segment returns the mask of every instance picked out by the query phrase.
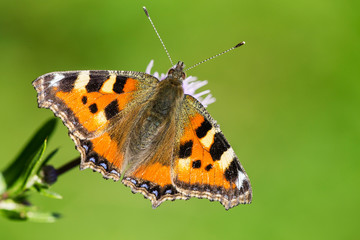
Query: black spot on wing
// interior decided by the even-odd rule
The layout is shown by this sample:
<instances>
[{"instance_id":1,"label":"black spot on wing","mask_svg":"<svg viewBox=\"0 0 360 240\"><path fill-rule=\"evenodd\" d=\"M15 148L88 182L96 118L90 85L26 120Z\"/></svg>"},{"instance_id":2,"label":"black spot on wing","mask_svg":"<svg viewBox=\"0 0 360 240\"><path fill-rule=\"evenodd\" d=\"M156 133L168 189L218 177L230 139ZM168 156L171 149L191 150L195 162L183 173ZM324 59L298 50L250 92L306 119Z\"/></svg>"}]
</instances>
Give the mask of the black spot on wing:
<instances>
[{"instance_id":1,"label":"black spot on wing","mask_svg":"<svg viewBox=\"0 0 360 240\"><path fill-rule=\"evenodd\" d=\"M116 99L114 100L109 104L105 107L105 115L107 120L111 119L113 117L119 113L118 101Z\"/></svg>"},{"instance_id":2,"label":"black spot on wing","mask_svg":"<svg viewBox=\"0 0 360 240\"><path fill-rule=\"evenodd\" d=\"M192 153L193 141L191 140L189 141L184 144L180 145L179 156L181 158L185 158L189 157Z\"/></svg>"},{"instance_id":3,"label":"black spot on wing","mask_svg":"<svg viewBox=\"0 0 360 240\"><path fill-rule=\"evenodd\" d=\"M127 77L121 76L116 76L116 80L113 86L113 91L116 93L123 93L123 89L126 83L127 79Z\"/></svg>"},{"instance_id":4,"label":"black spot on wing","mask_svg":"<svg viewBox=\"0 0 360 240\"><path fill-rule=\"evenodd\" d=\"M85 161L89 162L93 162L94 164L98 164L99 160L99 155L97 153L93 152L90 153L90 154L86 156L86 160Z\"/></svg>"},{"instance_id":5,"label":"black spot on wing","mask_svg":"<svg viewBox=\"0 0 360 240\"><path fill-rule=\"evenodd\" d=\"M74 75L71 75L67 76L66 75L64 79L60 80L59 85L59 90L65 92L70 92L74 87L75 82L78 76L78 74Z\"/></svg>"},{"instance_id":6,"label":"black spot on wing","mask_svg":"<svg viewBox=\"0 0 360 240\"><path fill-rule=\"evenodd\" d=\"M87 97L85 96L83 96L82 99L81 99L83 104L85 105L87 102Z\"/></svg>"},{"instance_id":7,"label":"black spot on wing","mask_svg":"<svg viewBox=\"0 0 360 240\"><path fill-rule=\"evenodd\" d=\"M197 161L193 161L192 164L192 168L200 168L201 166L201 160L195 160Z\"/></svg>"},{"instance_id":8,"label":"black spot on wing","mask_svg":"<svg viewBox=\"0 0 360 240\"><path fill-rule=\"evenodd\" d=\"M154 194L157 200L160 199L161 195L162 196L160 191L160 187L158 186L154 186L153 188L148 191L153 194Z\"/></svg>"},{"instance_id":9,"label":"black spot on wing","mask_svg":"<svg viewBox=\"0 0 360 240\"><path fill-rule=\"evenodd\" d=\"M162 187L158 185L148 181L145 181L141 179L136 179L129 177L127 177L126 180L131 182L132 183L137 187L135 188L141 188L145 190L146 190L146 192L154 195L157 200L158 200L164 196L167 195L167 196L171 195L175 195L179 193L176 189L172 184L166 185Z\"/></svg>"},{"instance_id":10,"label":"black spot on wing","mask_svg":"<svg viewBox=\"0 0 360 240\"><path fill-rule=\"evenodd\" d=\"M214 141L210 148L210 153L214 161L220 160L222 154L230 148L230 146L221 133L216 133L214 136Z\"/></svg>"},{"instance_id":11,"label":"black spot on wing","mask_svg":"<svg viewBox=\"0 0 360 240\"><path fill-rule=\"evenodd\" d=\"M208 164L205 168L206 171L210 171L213 167L213 165L212 164Z\"/></svg>"},{"instance_id":12,"label":"black spot on wing","mask_svg":"<svg viewBox=\"0 0 360 240\"><path fill-rule=\"evenodd\" d=\"M173 185L168 185L164 186L162 193L162 195L168 195L166 194L170 195L177 194L178 192Z\"/></svg>"},{"instance_id":13,"label":"black spot on wing","mask_svg":"<svg viewBox=\"0 0 360 240\"><path fill-rule=\"evenodd\" d=\"M196 129L196 133L197 137L201 138L205 137L208 131L211 130L212 126L208 120L206 119L204 119L204 120L200 126Z\"/></svg>"},{"instance_id":14,"label":"black spot on wing","mask_svg":"<svg viewBox=\"0 0 360 240\"><path fill-rule=\"evenodd\" d=\"M86 154L88 154L91 150L92 152L93 146L93 145L91 141L85 140L80 140L80 145L83 149L84 148Z\"/></svg>"},{"instance_id":15,"label":"black spot on wing","mask_svg":"<svg viewBox=\"0 0 360 240\"><path fill-rule=\"evenodd\" d=\"M150 188L150 182L146 181L140 182L139 180L139 182L136 186L139 188L143 188L147 190ZM135 184L137 183L132 182Z\"/></svg>"},{"instance_id":16,"label":"black spot on wing","mask_svg":"<svg viewBox=\"0 0 360 240\"><path fill-rule=\"evenodd\" d=\"M238 161L237 158L234 157L232 161L228 167L225 171L224 176L225 174L225 179L230 182L235 182L238 177L238 172L242 170L241 169Z\"/></svg>"},{"instance_id":17,"label":"black spot on wing","mask_svg":"<svg viewBox=\"0 0 360 240\"><path fill-rule=\"evenodd\" d=\"M90 70L90 79L86 87L87 92L98 92L101 88L103 84L109 77L109 75L107 74L102 74L95 72L91 72Z\"/></svg>"},{"instance_id":18,"label":"black spot on wing","mask_svg":"<svg viewBox=\"0 0 360 240\"><path fill-rule=\"evenodd\" d=\"M95 104L91 104L89 107L90 112L94 114L95 113L98 111L98 108L96 104L94 103Z\"/></svg>"},{"instance_id":19,"label":"black spot on wing","mask_svg":"<svg viewBox=\"0 0 360 240\"><path fill-rule=\"evenodd\" d=\"M100 161L98 165L104 168L104 170L108 170L108 165L106 161L101 161L101 163Z\"/></svg>"}]
</instances>

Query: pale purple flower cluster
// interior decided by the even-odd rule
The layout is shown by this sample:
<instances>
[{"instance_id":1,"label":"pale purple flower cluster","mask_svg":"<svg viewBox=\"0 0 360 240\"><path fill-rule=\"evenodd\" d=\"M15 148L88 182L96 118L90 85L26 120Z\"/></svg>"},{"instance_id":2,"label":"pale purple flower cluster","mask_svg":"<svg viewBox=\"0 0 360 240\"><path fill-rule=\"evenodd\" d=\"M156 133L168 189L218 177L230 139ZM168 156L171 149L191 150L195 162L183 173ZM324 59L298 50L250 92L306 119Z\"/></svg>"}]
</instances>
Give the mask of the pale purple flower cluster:
<instances>
[{"instance_id":1,"label":"pale purple flower cluster","mask_svg":"<svg viewBox=\"0 0 360 240\"><path fill-rule=\"evenodd\" d=\"M210 104L215 102L216 99L210 94L210 90L207 90L197 93L196 92L198 89L206 85L208 82L207 80L203 80L201 81L197 79L197 77L192 76L188 76L183 82L184 93L192 96L202 103L203 106L206 107ZM167 74L161 73L160 76L158 72L153 72L155 73L151 74L151 70L154 64L154 60L151 60L147 67L145 72L152 75L160 80L161 80L165 79L166 75Z\"/></svg>"}]
</instances>

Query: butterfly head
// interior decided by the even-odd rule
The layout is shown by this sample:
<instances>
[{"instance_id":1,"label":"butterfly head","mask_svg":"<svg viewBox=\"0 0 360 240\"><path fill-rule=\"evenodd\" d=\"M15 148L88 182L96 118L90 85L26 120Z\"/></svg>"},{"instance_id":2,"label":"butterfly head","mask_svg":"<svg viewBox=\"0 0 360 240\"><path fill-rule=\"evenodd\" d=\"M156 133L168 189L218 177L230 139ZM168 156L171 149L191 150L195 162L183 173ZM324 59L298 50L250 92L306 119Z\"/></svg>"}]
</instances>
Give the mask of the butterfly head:
<instances>
[{"instance_id":1,"label":"butterfly head","mask_svg":"<svg viewBox=\"0 0 360 240\"><path fill-rule=\"evenodd\" d=\"M184 63L181 61L179 61L175 66L171 68L168 72L167 78L174 79L182 81L186 78L186 75L184 71Z\"/></svg>"}]
</instances>

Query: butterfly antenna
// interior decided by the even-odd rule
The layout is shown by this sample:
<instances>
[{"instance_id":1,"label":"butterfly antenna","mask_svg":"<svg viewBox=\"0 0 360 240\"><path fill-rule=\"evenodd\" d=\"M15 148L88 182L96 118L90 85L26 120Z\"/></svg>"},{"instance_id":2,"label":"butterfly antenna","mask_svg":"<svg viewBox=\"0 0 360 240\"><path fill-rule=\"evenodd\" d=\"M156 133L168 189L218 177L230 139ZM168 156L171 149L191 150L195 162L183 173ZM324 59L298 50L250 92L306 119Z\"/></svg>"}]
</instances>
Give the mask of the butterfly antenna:
<instances>
[{"instance_id":1,"label":"butterfly antenna","mask_svg":"<svg viewBox=\"0 0 360 240\"><path fill-rule=\"evenodd\" d=\"M243 41L239 43L233 47L227 50L215 55L200 62L184 70L186 71L196 67L201 64L213 59L220 56L237 48L245 44L245 42Z\"/></svg>"},{"instance_id":2,"label":"butterfly antenna","mask_svg":"<svg viewBox=\"0 0 360 240\"><path fill-rule=\"evenodd\" d=\"M143 9L152 26L158 37L170 61L172 66L174 65L171 57L167 49L158 32L152 20L151 19L149 14L145 6L144 5Z\"/></svg>"}]
</instances>

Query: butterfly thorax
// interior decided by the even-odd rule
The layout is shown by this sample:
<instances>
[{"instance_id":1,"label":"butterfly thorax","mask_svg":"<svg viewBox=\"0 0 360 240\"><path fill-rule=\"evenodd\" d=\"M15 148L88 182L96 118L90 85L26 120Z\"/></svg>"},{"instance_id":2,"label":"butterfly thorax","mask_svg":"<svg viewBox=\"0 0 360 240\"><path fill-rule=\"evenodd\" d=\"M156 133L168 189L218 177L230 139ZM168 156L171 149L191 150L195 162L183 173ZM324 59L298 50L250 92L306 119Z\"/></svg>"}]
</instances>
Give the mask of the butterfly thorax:
<instances>
[{"instance_id":1,"label":"butterfly thorax","mask_svg":"<svg viewBox=\"0 0 360 240\"><path fill-rule=\"evenodd\" d=\"M170 128L175 127L175 121L176 113L182 102L184 97L184 93L182 83L185 77L183 70L183 63L179 62L175 67L170 69L166 78L158 83L153 95L144 107L134 127L133 139L130 143L130 147L131 155L134 156L138 154L143 155L152 145L156 148L156 146L161 146L158 142L171 137L167 136L166 132L175 132L173 131L169 131ZM157 151L152 147L152 153ZM160 135L163 138L159 138Z\"/></svg>"},{"instance_id":2,"label":"butterfly thorax","mask_svg":"<svg viewBox=\"0 0 360 240\"><path fill-rule=\"evenodd\" d=\"M149 117L156 118L150 120L155 122L155 124L161 124L161 122L174 115L174 111L176 110L180 103L183 99L184 93L182 83L185 77L185 73L183 71L183 62L179 61L175 67L171 68L168 72L168 74L164 80L160 81L151 100L152 104L149 104L149 108L147 114Z\"/></svg>"}]
</instances>

